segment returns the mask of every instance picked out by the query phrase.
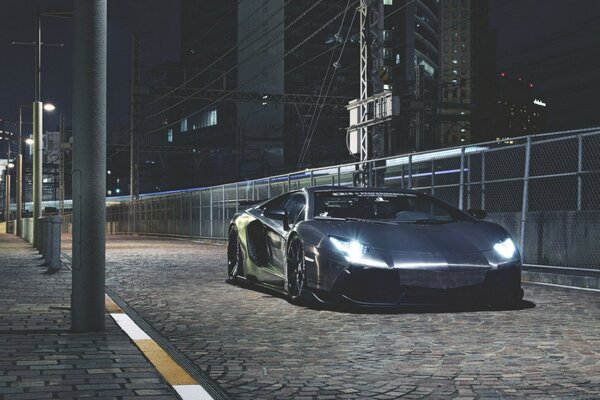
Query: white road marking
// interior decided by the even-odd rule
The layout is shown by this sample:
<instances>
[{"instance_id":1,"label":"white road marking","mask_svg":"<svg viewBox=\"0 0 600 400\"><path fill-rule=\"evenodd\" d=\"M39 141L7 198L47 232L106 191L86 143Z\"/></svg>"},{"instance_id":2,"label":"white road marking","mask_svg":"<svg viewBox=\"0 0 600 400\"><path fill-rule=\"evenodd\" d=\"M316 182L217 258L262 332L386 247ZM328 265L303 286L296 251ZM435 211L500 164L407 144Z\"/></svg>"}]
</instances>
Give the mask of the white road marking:
<instances>
[{"instance_id":1,"label":"white road marking","mask_svg":"<svg viewBox=\"0 0 600 400\"><path fill-rule=\"evenodd\" d=\"M142 329L138 327L135 323L127 314L121 313L112 313L110 314L117 323L129 337L133 340L138 340L151 339Z\"/></svg>"},{"instance_id":2,"label":"white road marking","mask_svg":"<svg viewBox=\"0 0 600 400\"><path fill-rule=\"evenodd\" d=\"M213 400L213 397L200 385L173 385L173 387L182 399L183 400Z\"/></svg>"}]
</instances>

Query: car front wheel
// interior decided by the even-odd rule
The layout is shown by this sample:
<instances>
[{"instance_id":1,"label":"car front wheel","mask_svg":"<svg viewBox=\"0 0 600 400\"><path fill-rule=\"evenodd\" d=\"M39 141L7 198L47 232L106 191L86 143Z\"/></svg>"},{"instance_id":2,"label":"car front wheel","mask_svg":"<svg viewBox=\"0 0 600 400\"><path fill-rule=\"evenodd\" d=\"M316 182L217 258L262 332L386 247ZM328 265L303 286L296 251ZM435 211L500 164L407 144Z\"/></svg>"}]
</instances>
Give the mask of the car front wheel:
<instances>
[{"instance_id":1,"label":"car front wheel","mask_svg":"<svg viewBox=\"0 0 600 400\"><path fill-rule=\"evenodd\" d=\"M227 252L228 256L228 267L227 272L229 281L235 282L238 277L243 273L243 260L242 256L240 240L239 235L236 229L232 228L229 232L228 239L228 248Z\"/></svg>"},{"instance_id":2,"label":"car front wheel","mask_svg":"<svg viewBox=\"0 0 600 400\"><path fill-rule=\"evenodd\" d=\"M287 252L287 292L290 301L297 303L301 300L302 292L305 287L306 279L306 274L304 252L302 241L298 236L294 236L291 240Z\"/></svg>"}]
</instances>

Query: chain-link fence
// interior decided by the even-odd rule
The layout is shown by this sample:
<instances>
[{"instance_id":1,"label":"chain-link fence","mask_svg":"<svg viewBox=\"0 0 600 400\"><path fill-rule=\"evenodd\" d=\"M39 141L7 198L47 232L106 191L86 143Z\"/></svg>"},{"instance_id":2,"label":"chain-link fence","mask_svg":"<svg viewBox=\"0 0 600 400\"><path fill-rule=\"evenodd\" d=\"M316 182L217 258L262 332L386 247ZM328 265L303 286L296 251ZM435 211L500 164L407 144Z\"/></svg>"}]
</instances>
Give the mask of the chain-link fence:
<instances>
[{"instance_id":1,"label":"chain-link fence","mask_svg":"<svg viewBox=\"0 0 600 400\"><path fill-rule=\"evenodd\" d=\"M460 147L392 157L370 162L385 187L409 188L431 194L461 209L479 208L488 211L487 220L498 223L505 227L519 243L522 250L524 264L532 266L567 267L582 271L600 271L600 148L600 128L531 136ZM218 239L225 239L230 218L243 206L243 201L266 199L296 188L319 185L351 185L358 164L345 164L213 187L142 196L140 200L112 205L107 208L107 232L111 234L138 233Z\"/></svg>"}]
</instances>

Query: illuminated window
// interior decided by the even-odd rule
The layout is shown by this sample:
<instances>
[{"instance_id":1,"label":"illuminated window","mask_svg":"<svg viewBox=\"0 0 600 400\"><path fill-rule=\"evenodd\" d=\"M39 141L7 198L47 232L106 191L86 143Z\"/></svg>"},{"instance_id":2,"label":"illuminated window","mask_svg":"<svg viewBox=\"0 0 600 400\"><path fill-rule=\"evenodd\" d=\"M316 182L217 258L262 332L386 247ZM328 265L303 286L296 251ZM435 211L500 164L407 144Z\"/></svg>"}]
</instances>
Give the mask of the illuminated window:
<instances>
[{"instance_id":1,"label":"illuminated window","mask_svg":"<svg viewBox=\"0 0 600 400\"><path fill-rule=\"evenodd\" d=\"M202 128L213 126L217 125L218 121L217 115L217 111L218 110L214 109L202 113L200 118L200 122L199 127Z\"/></svg>"},{"instance_id":2,"label":"illuminated window","mask_svg":"<svg viewBox=\"0 0 600 400\"><path fill-rule=\"evenodd\" d=\"M187 118L183 118L180 122L180 131L183 132L187 132L188 130L188 122Z\"/></svg>"},{"instance_id":3,"label":"illuminated window","mask_svg":"<svg viewBox=\"0 0 600 400\"><path fill-rule=\"evenodd\" d=\"M167 132L167 141L170 143L174 142L173 141L173 129L169 129Z\"/></svg>"},{"instance_id":4,"label":"illuminated window","mask_svg":"<svg viewBox=\"0 0 600 400\"><path fill-rule=\"evenodd\" d=\"M384 5L393 5L393 0L385 0L383 1Z\"/></svg>"}]
</instances>

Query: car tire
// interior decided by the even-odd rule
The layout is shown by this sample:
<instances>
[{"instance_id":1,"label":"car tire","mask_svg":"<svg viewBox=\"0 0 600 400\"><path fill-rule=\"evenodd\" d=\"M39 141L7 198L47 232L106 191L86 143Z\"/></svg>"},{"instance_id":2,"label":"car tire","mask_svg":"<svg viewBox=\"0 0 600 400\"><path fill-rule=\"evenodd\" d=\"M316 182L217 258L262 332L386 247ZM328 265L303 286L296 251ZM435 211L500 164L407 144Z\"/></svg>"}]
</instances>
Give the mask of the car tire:
<instances>
[{"instance_id":1,"label":"car tire","mask_svg":"<svg viewBox=\"0 0 600 400\"><path fill-rule=\"evenodd\" d=\"M231 228L229 232L228 239L228 246L227 250L228 260L228 265L227 269L228 279L231 282L235 282L239 276L243 275L243 260L239 235L235 228Z\"/></svg>"},{"instance_id":2,"label":"car tire","mask_svg":"<svg viewBox=\"0 0 600 400\"><path fill-rule=\"evenodd\" d=\"M302 293L305 287L306 281L306 273L303 244L299 236L293 236L291 239L287 249L287 292L290 302L298 304L302 299Z\"/></svg>"}]
</instances>

